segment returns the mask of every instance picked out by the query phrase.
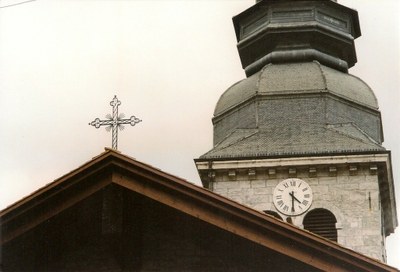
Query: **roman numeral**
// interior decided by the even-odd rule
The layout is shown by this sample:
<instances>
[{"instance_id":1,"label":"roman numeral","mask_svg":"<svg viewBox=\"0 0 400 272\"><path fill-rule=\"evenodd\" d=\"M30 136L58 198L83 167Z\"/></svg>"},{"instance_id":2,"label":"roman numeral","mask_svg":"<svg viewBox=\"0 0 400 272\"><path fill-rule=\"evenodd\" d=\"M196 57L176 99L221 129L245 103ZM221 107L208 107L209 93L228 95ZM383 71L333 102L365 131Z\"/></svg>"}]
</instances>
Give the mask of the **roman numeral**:
<instances>
[{"instance_id":1,"label":"roman numeral","mask_svg":"<svg viewBox=\"0 0 400 272\"><path fill-rule=\"evenodd\" d=\"M285 203L281 200L280 199L277 203L281 208L284 204Z\"/></svg>"},{"instance_id":2,"label":"roman numeral","mask_svg":"<svg viewBox=\"0 0 400 272\"><path fill-rule=\"evenodd\" d=\"M283 185L285 188L289 188L289 187L288 183L284 183Z\"/></svg>"},{"instance_id":3,"label":"roman numeral","mask_svg":"<svg viewBox=\"0 0 400 272\"><path fill-rule=\"evenodd\" d=\"M289 210L289 206L285 205L283 208L284 211L288 211Z\"/></svg>"},{"instance_id":4,"label":"roman numeral","mask_svg":"<svg viewBox=\"0 0 400 272\"><path fill-rule=\"evenodd\" d=\"M307 187L302 190L304 192L308 190L310 188Z\"/></svg>"},{"instance_id":5,"label":"roman numeral","mask_svg":"<svg viewBox=\"0 0 400 272\"><path fill-rule=\"evenodd\" d=\"M278 195L277 194L276 199L280 200L278 199L282 199L282 195Z\"/></svg>"},{"instance_id":6,"label":"roman numeral","mask_svg":"<svg viewBox=\"0 0 400 272\"><path fill-rule=\"evenodd\" d=\"M308 206L306 205L310 202L306 200L305 201L304 199L302 203L304 206Z\"/></svg>"},{"instance_id":7,"label":"roman numeral","mask_svg":"<svg viewBox=\"0 0 400 272\"><path fill-rule=\"evenodd\" d=\"M296 181L294 180L290 180L290 185L293 187L297 186L296 185Z\"/></svg>"},{"instance_id":8,"label":"roman numeral","mask_svg":"<svg viewBox=\"0 0 400 272\"><path fill-rule=\"evenodd\" d=\"M306 194L305 193L304 198L310 198L310 194Z\"/></svg>"}]
</instances>

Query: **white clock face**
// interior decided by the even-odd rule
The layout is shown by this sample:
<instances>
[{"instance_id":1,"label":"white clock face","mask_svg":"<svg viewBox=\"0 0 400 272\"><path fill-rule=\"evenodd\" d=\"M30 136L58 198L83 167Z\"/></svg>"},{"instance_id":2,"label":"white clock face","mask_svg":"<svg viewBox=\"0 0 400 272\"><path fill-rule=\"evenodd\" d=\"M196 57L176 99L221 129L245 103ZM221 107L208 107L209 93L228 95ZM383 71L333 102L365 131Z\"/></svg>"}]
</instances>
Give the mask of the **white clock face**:
<instances>
[{"instance_id":1,"label":"white clock face","mask_svg":"<svg viewBox=\"0 0 400 272\"><path fill-rule=\"evenodd\" d=\"M312 201L313 196L311 187L304 181L300 179L296 178L291 178L281 181L275 188L273 194L273 202L277 210L283 214L290 216L294 216L299 215L305 212L311 207Z\"/></svg>"}]
</instances>

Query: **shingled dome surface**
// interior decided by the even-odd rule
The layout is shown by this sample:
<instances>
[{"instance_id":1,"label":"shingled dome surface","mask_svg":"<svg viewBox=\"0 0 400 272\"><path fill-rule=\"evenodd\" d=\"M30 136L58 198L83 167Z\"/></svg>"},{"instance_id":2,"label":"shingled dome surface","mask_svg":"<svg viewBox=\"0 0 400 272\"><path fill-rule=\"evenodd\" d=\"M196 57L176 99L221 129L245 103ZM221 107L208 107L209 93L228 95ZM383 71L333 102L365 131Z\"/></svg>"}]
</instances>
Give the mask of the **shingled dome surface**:
<instances>
[{"instance_id":1,"label":"shingled dome surface","mask_svg":"<svg viewBox=\"0 0 400 272\"><path fill-rule=\"evenodd\" d=\"M259 72L231 86L220 98L215 108L214 115L215 117L244 102L257 94L266 95L313 93L329 93L361 105L377 110L378 108L378 102L371 88L363 81L357 77L322 65L315 61L306 63L272 64L267 65Z\"/></svg>"},{"instance_id":2,"label":"shingled dome surface","mask_svg":"<svg viewBox=\"0 0 400 272\"><path fill-rule=\"evenodd\" d=\"M216 106L213 119L214 129L214 147L200 158L226 158L278 156L316 154L327 154L365 152L379 152L385 150L381 145L383 141L381 122L377 99L369 86L357 77L325 66L316 61L312 62L269 64L253 75L235 84L222 94Z\"/></svg>"}]
</instances>

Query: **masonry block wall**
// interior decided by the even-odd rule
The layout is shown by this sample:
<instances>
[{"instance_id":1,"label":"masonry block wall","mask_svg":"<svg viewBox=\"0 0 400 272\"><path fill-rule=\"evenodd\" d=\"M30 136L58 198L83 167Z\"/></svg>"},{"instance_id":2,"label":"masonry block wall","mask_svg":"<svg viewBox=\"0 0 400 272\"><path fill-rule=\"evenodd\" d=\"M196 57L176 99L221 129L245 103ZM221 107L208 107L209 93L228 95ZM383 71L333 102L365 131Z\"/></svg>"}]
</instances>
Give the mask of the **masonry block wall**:
<instances>
[{"instance_id":1,"label":"masonry block wall","mask_svg":"<svg viewBox=\"0 0 400 272\"><path fill-rule=\"evenodd\" d=\"M310 167L303 166L299 167L281 167L245 169L232 169L224 171L216 171L214 181L209 184L210 189L217 193L260 211L271 211L278 212L274 206L272 197L275 186L282 180L295 177L304 180L311 186L314 196L312 205L306 213L291 218L294 224L303 229L304 216L312 210L319 208L326 209L333 213L337 220L336 227L338 235L338 243L374 258L385 261L386 257L384 246L385 240L382 223L382 212L380 202L378 169L376 165L364 164L357 164L351 165L346 164L342 165L314 165ZM287 220L287 216L280 214L283 220Z\"/></svg>"}]
</instances>

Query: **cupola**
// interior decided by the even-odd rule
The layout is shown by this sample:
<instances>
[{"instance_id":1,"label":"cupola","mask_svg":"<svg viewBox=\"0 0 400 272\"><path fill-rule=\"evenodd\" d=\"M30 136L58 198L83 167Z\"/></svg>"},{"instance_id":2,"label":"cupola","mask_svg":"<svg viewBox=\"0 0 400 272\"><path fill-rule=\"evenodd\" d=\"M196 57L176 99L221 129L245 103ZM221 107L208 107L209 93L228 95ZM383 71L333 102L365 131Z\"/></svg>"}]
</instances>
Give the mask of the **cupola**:
<instances>
[{"instance_id":1,"label":"cupola","mask_svg":"<svg viewBox=\"0 0 400 272\"><path fill-rule=\"evenodd\" d=\"M242 65L248 77L270 63L282 63L312 61L314 60L326 66L345 72L357 62L354 40L361 35L357 11L346 7L330 0L299 1L277 0L260 0L253 6L233 18L237 41L237 45Z\"/></svg>"}]
</instances>

